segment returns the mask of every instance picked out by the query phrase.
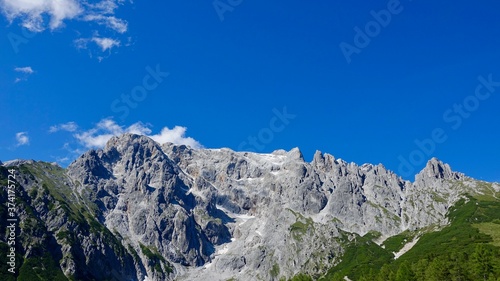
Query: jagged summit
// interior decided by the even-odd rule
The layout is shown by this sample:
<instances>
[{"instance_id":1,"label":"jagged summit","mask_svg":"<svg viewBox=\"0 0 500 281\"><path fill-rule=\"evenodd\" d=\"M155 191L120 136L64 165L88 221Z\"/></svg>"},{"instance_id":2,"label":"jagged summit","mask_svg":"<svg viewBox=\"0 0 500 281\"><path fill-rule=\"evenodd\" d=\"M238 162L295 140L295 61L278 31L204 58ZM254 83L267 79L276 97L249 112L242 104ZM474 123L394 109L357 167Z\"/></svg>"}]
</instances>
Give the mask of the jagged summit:
<instances>
[{"instance_id":1,"label":"jagged summit","mask_svg":"<svg viewBox=\"0 0 500 281\"><path fill-rule=\"evenodd\" d=\"M449 166L434 158L429 161L413 183L402 179L382 165L348 163L329 154L316 151L312 162L306 162L298 147L289 151L278 150L271 153L237 152L230 149L194 149L186 145L160 144L145 136L126 134L111 138L103 149L91 150L83 154L66 169L31 161L16 161L9 165L24 165L23 170L34 170L31 174L20 175L19 182L24 184L25 194L46 194L52 188L53 192L65 191L53 197L63 201L60 208L47 205L51 198L31 198L28 202L37 202L33 209L40 210L44 217L40 222L50 219L44 227L53 232L54 240L63 250L64 261L60 266L65 273L79 272L74 268L83 267L87 274L103 277L110 275L90 260L72 256L73 251L93 258L97 261L125 270L127 280L205 280L273 280L273 268L280 267L280 276L289 278L299 272L314 274L339 262L345 249L344 238L376 232L382 239L407 231L413 231L447 224L446 215L450 207L467 193L500 190L498 185L487 187L459 173L453 172ZM94 233L89 234L89 229L100 229L109 236L98 236ZM48 191L32 192L43 181ZM64 238L70 230L76 233L69 239ZM112 245L113 250L106 246L105 241L114 241ZM99 249L89 247L95 239ZM70 247L68 241L75 243ZM89 227L84 222L87 218Z\"/></svg>"},{"instance_id":2,"label":"jagged summit","mask_svg":"<svg viewBox=\"0 0 500 281\"><path fill-rule=\"evenodd\" d=\"M140 146L146 148L146 154L141 157L146 157L151 153L165 150L174 153L191 153L192 150L197 150L185 145L179 145L172 143L166 143L161 145L147 136L130 133L126 133L119 136L113 136L106 144L104 149L95 151L102 151L108 154L114 150L123 152L125 150ZM464 176L464 174L452 171L451 166L434 157L429 160L424 168L415 177L415 181L424 179L422 178L451 179L458 180ZM348 163L341 158L336 159L333 155L316 150L311 165L331 169L334 165L339 165L343 166L351 164L358 165L354 163ZM281 149L273 151L270 155L281 156L285 156L289 159L304 162L304 157L298 146L288 151ZM34 160L17 159L4 162L0 162L0 165L7 166L16 166L27 163L32 164ZM371 170L375 167L379 167L375 170L380 171L384 170L393 173L392 171L387 170L383 164L373 165L375 164L366 163L360 166L363 170ZM227 148L220 149L201 149L215 152L220 151L225 151L229 153L241 153ZM82 155L92 156L95 150L90 150ZM262 153L250 152L255 155L267 155ZM243 153L250 153L248 152L240 152Z\"/></svg>"},{"instance_id":3,"label":"jagged summit","mask_svg":"<svg viewBox=\"0 0 500 281\"><path fill-rule=\"evenodd\" d=\"M138 143L143 145L147 145L149 146L157 144L159 144L149 137L143 135L139 135L131 133L125 133L125 134L118 136L113 136L106 144L106 149L112 148L113 147L117 148L129 145L134 143Z\"/></svg>"},{"instance_id":4,"label":"jagged summit","mask_svg":"<svg viewBox=\"0 0 500 281\"><path fill-rule=\"evenodd\" d=\"M450 165L444 163L437 158L433 157L433 158L429 160L423 170L415 176L416 181L422 181L428 178L440 179L447 180L459 180L465 177L464 174L452 171Z\"/></svg>"},{"instance_id":5,"label":"jagged summit","mask_svg":"<svg viewBox=\"0 0 500 281\"><path fill-rule=\"evenodd\" d=\"M13 159L15 160L10 160L3 163L0 165L7 167L14 166L18 166L24 164L32 164L36 161L32 160L18 159Z\"/></svg>"},{"instance_id":6,"label":"jagged summit","mask_svg":"<svg viewBox=\"0 0 500 281\"><path fill-rule=\"evenodd\" d=\"M290 159L301 161L304 161L304 158L302 153L298 147L296 147L289 151L288 155Z\"/></svg>"}]
</instances>

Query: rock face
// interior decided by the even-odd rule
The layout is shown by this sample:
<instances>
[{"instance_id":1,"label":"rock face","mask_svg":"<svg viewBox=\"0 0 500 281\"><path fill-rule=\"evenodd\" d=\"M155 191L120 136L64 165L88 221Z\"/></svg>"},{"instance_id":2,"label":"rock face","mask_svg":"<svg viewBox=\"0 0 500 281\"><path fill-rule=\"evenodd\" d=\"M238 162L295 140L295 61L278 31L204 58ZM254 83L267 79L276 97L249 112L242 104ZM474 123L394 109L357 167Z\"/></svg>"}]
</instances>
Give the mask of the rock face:
<instances>
[{"instance_id":1,"label":"rock face","mask_svg":"<svg viewBox=\"0 0 500 281\"><path fill-rule=\"evenodd\" d=\"M30 161L18 166L11 162L7 168L15 170L15 201L17 211L15 215L19 222L17 226L19 230L16 243L16 250L18 254L22 253L27 269L22 272L21 276L26 280L38 280L37 276L47 280L60 280L65 277L77 280L135 280L139 277L145 275L145 271L137 272L133 257L112 232L98 223L90 211L84 207L84 201L72 192L73 185L63 169L48 163ZM6 197L5 180L10 179L8 169L0 166L0 179L2 190L0 197L1 206L0 213L6 214L7 208L6 202L13 202ZM2 220L0 227L2 232L0 245L5 245L4 234L6 227L6 220ZM16 267L19 271L20 264Z\"/></svg>"},{"instance_id":2,"label":"rock face","mask_svg":"<svg viewBox=\"0 0 500 281\"><path fill-rule=\"evenodd\" d=\"M198 280L277 280L303 272L317 276L341 260L345 238L372 232L383 239L405 231L447 225L446 212L466 192L482 192L478 182L452 170L448 165L432 158L413 183L402 179L382 165L348 163L317 151L311 163L305 162L299 149L279 150L269 154L238 152L227 149L192 149L183 145L159 144L146 137L128 134L112 138L103 150L92 150L82 155L65 170L46 163L11 162L10 165L19 169L22 190L26 193L25 204L34 209L34 215L48 232L43 243L53 243L56 257L62 257L60 267L65 275L81 279L142 280ZM50 182L53 187L43 193L43 182ZM99 268L103 263L113 270ZM26 246L26 255L31 254Z\"/></svg>"}]
</instances>

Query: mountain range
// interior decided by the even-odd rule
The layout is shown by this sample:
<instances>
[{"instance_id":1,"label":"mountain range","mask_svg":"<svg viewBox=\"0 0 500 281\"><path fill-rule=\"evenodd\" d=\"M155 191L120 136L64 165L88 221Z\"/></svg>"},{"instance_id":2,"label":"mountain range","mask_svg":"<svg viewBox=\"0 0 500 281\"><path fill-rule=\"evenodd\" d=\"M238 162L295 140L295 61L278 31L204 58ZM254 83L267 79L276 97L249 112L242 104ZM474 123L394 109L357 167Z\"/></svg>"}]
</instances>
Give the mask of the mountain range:
<instances>
[{"instance_id":1,"label":"mountain range","mask_svg":"<svg viewBox=\"0 0 500 281\"><path fill-rule=\"evenodd\" d=\"M394 261L408 254L430 233L442 231L455 220L450 214L460 204L480 200L499 203L500 184L478 181L454 170L436 158L432 158L412 182L403 179L382 165L348 163L329 154L317 151L312 161L306 162L298 147L289 151L278 150L268 154L235 151L228 149L193 149L184 145L160 144L145 136L126 134L110 139L104 148L84 153L66 168L47 162L28 160L6 161L0 165L1 203L0 248L2 252L8 252L8 188L10 171L14 171L16 183L17 224L16 245L16 274L9 273L5 254L1 258L0 280L72 280L288 280L299 275L315 279L327 278L329 272L345 262L351 246L363 242L388 251ZM404 235L404 239L394 247L386 243ZM346 270L345 279L358 277L352 270ZM493 234L484 233L492 238L485 242L498 243Z\"/></svg>"}]
</instances>

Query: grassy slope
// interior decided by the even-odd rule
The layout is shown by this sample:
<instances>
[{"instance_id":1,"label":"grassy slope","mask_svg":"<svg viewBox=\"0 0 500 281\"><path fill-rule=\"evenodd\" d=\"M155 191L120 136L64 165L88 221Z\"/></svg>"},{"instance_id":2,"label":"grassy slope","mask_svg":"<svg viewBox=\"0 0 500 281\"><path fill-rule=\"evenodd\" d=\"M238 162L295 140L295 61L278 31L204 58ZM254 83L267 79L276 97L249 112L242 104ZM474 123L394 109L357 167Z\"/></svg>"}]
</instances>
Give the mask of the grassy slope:
<instances>
[{"instance_id":1,"label":"grassy slope","mask_svg":"<svg viewBox=\"0 0 500 281\"><path fill-rule=\"evenodd\" d=\"M44 206L48 212L64 212L67 219L77 225L83 234L94 233L108 244L118 256L124 256L128 254L126 249L114 235L94 218L93 211L89 211L87 207L80 204L69 186L64 183L70 180L65 175L64 169L44 162L35 163L12 168L18 172L18 182L22 181L21 176L28 178L35 183L33 187L28 193L22 188L17 188L18 193L16 194L18 208L27 212L28 218L20 223L18 227L22 230L22 235L18 235L18 241L32 248L30 258L25 259L21 256L17 259L18 263L16 267L19 272L16 280L68 280L59 266L60 256L51 254L53 245L49 246L47 239L51 237L56 237L61 241L71 246L79 242L72 230L63 228L53 233L47 230L44 223L37 216L32 206ZM5 204L6 198L5 194L0 194L0 212L2 222L6 222L6 208ZM2 272L0 274L0 280L14 280L11 275L5 275L6 269L3 254L0 258ZM5 186L7 171L4 167L0 166L0 185ZM0 223L0 233L5 234L5 223ZM7 245L0 238L0 249L4 249ZM91 277L78 277L70 276L69 279L78 279ZM21 249L17 247L17 254L21 253ZM49 200L42 199L48 196ZM92 208L92 204L87 204Z\"/></svg>"},{"instance_id":2,"label":"grassy slope","mask_svg":"<svg viewBox=\"0 0 500 281\"><path fill-rule=\"evenodd\" d=\"M44 280L67 280L59 266L58 261L49 248L49 241L43 233L47 233L44 223L39 220L35 215L30 203L32 199L23 189L19 188L19 184L16 184L16 206L18 210L22 210L26 213L28 217L17 225L18 230L22 229L24 234L17 233L16 246L16 274L7 273L7 269L3 254L0 259L1 263L0 280L27 280L31 281ZM38 236L30 244L30 248L31 256L27 259L20 255L21 251L20 243L31 240L30 237L26 237L26 235ZM4 193L0 198L0 211L2 222L5 222L7 218L6 206L5 202L6 198ZM5 186L6 173L7 169L4 167L0 167L0 181L2 186ZM13 168L19 173L20 172L34 179L34 176L26 168L21 171L17 168ZM5 242L0 240L0 249L3 249L1 253L6 253L7 245ZM15 179L18 183L21 178L18 173ZM2 223L2 227L1 233L5 233L5 227ZM0 191L4 192L3 187Z\"/></svg>"},{"instance_id":3,"label":"grassy slope","mask_svg":"<svg viewBox=\"0 0 500 281\"><path fill-rule=\"evenodd\" d=\"M460 200L450 212L448 216L451 220L451 224L440 231L432 232L424 234L413 248L397 260L393 259L392 252L396 252L404 245L404 241L410 241L415 234L406 232L386 240L384 244L385 249L372 242L373 236L369 234L364 237L359 237L355 243L350 243L342 260L338 265L328 271L320 280L339 280L345 276L357 281L361 276L366 275L371 271L378 272L385 263L395 270L404 262L415 263L422 258L445 256L453 252L459 251L471 254L474 250L477 244L487 244L499 246L500 240L500 201L492 197L478 196L476 197L468 197L468 200Z\"/></svg>"}]
</instances>

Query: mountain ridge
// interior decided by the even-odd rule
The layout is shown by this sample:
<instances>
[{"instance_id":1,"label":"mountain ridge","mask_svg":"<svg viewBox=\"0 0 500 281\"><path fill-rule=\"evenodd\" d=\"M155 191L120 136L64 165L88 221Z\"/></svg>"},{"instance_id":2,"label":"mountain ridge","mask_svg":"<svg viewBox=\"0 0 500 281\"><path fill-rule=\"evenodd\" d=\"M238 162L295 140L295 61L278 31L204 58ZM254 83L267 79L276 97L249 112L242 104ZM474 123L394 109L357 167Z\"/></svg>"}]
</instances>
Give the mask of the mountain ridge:
<instances>
[{"instance_id":1,"label":"mountain ridge","mask_svg":"<svg viewBox=\"0 0 500 281\"><path fill-rule=\"evenodd\" d=\"M335 156L329 153L316 150L311 161L309 162L305 161L304 157L299 147L295 147L287 151L283 149L278 149L268 153L263 153L248 151L236 151L226 147L216 148L192 148L186 145L177 145L196 150L210 150L215 151L222 150L226 150L243 153L250 153L260 155L284 155L288 153L293 153L297 155L296 157L307 163L311 163L325 157L330 157L334 161L339 161L348 164L354 164L360 166L374 166L381 165L385 169L383 163L374 164L372 163L366 163L360 164L353 162L348 162L340 158L335 158ZM0 165L8 167L11 166L17 166L26 163L31 163L35 161L42 162L47 162L42 160L28 159L12 159L10 160L0 161ZM110 138L103 149L113 144L115 140L127 135L148 139L161 146L161 145L147 136L130 133L124 133L123 135ZM415 175L416 176L428 167L429 163L438 163L438 167L446 167L447 171L452 171L448 164L435 157L433 157L428 160L426 165L420 172ZM56 162L50 162L51 164L60 166L63 168L68 168L62 166ZM164 145L171 145L175 146L175 144L166 142ZM101 149L91 149L88 151L95 151ZM387 170L394 173L392 170ZM415 180L409 182L414 182Z\"/></svg>"},{"instance_id":2,"label":"mountain ridge","mask_svg":"<svg viewBox=\"0 0 500 281\"><path fill-rule=\"evenodd\" d=\"M302 154L297 147L289 151L279 150L266 154L233 151L229 149L192 149L186 145L160 144L144 136L127 134L111 138L103 149L87 151L65 169L53 166L62 176L53 182L57 186L65 181L71 195L66 198L82 209L92 224L92 217L118 240L124 249L119 260L132 262L136 280L148 279L153 280L202 280L208 277L223 281L234 277L240 280L277 280L282 277L290 278L301 271L316 277L341 260L347 232L363 236L368 233L377 233L379 242L405 231L414 231L432 226L443 227L448 223L446 216L448 209L468 192L479 193L492 189L495 197L500 187L493 183L481 188L480 182L451 170L450 166L433 157L416 177L414 182L404 180L382 165L348 163L327 153L315 152L312 162L305 162ZM44 166L37 162L21 160L2 164L9 167ZM41 188L35 182L27 181L23 187L28 193ZM60 264L66 276L77 273L77 269ZM57 243L65 245L64 239L57 239L61 232L54 230ZM72 230L63 223L58 228ZM43 177L35 175L36 180ZM112 264L119 261L107 261Z\"/></svg>"}]
</instances>

